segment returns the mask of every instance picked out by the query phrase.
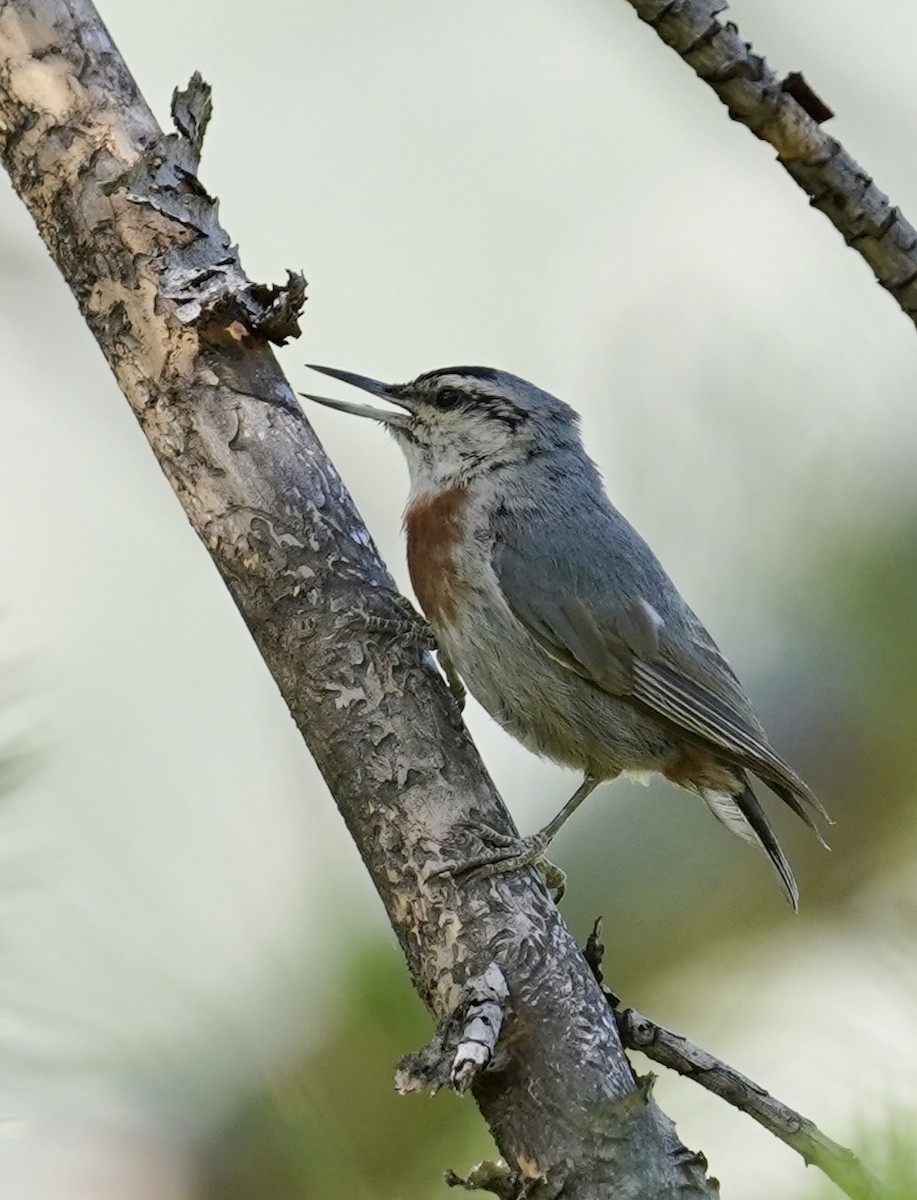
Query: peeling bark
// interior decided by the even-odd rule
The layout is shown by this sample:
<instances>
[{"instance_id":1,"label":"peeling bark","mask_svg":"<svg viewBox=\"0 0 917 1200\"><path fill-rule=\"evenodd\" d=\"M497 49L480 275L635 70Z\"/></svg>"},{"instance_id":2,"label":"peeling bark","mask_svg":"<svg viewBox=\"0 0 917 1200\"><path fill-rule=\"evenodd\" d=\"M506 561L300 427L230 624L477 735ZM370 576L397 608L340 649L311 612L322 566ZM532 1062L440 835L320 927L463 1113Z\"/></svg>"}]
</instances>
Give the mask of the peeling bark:
<instances>
[{"instance_id":1,"label":"peeling bark","mask_svg":"<svg viewBox=\"0 0 917 1200\"><path fill-rule=\"evenodd\" d=\"M570 1200L666 1200L716 1196L717 1188L629 1069L612 1013L534 870L476 883L426 878L443 860L440 849L456 822L482 821L509 833L511 823L429 657L377 632L387 623L404 619L405 608L333 466L327 461L267 344L294 335L304 289L298 276L278 291L251 284L196 172L210 96L198 78L172 104L178 133L162 134L89 0L0 0L0 156L93 332L174 491L230 591L327 782L381 896L420 995L440 1019L453 1010L465 981L496 961L508 984L511 1013L500 1042L499 1067L477 1073L472 1090L501 1151L530 1200L562 1194Z\"/></svg>"}]
</instances>

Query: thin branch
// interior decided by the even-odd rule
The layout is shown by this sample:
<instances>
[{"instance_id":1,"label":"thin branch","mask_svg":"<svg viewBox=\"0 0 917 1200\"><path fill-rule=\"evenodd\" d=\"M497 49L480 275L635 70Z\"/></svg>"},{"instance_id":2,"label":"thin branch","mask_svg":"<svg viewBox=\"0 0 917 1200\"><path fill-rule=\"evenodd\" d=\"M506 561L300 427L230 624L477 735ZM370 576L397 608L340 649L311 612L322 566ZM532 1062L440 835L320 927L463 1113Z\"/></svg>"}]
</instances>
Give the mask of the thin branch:
<instances>
[{"instance_id":1,"label":"thin branch","mask_svg":"<svg viewBox=\"0 0 917 1200\"><path fill-rule=\"evenodd\" d=\"M626 1048L640 1051L654 1061L686 1076L748 1115L800 1154L807 1163L819 1167L851 1200L885 1200L891 1194L867 1169L852 1151L829 1138L814 1123L772 1096L749 1078L711 1054L632 1009L618 1011L618 1025Z\"/></svg>"},{"instance_id":2,"label":"thin branch","mask_svg":"<svg viewBox=\"0 0 917 1200\"><path fill-rule=\"evenodd\" d=\"M630 1069L613 1016L535 870L461 885L433 875L458 827L479 822L508 833L513 825L460 722L448 692L427 654L378 630L405 621L406 608L339 478L315 438L267 344L295 333L303 286L296 276L279 292L252 285L196 171L210 95L198 77L172 106L178 132L164 136L89 0L0 0L0 157L74 295L187 517L207 548L325 778L380 894L420 995L441 1020L462 997L462 983L497 962L508 987L510 1013L494 1064L476 1073L471 1087L521 1195L537 1200L562 1194L569 1200L689 1200L712 1200L718 1190ZM468 1056L463 1054L455 1082L464 1083Z\"/></svg>"},{"instance_id":3,"label":"thin branch","mask_svg":"<svg viewBox=\"0 0 917 1200\"><path fill-rule=\"evenodd\" d=\"M716 16L727 8L726 0L627 0L639 15L714 91L726 106L731 118L746 125L757 137L775 147L779 162L858 253L866 260L879 283L888 291L911 321L917 324L917 232L837 139L826 134L819 125L834 114L797 72L781 79L741 36L733 23L722 24Z\"/></svg>"},{"instance_id":4,"label":"thin branch","mask_svg":"<svg viewBox=\"0 0 917 1200\"><path fill-rule=\"evenodd\" d=\"M772 1096L752 1080L713 1055L630 1008L620 1010L618 997L605 988L606 996L615 1013L624 1045L698 1083L704 1088L750 1116L770 1132L799 1153L808 1165L816 1165L852 1200L890 1200L890 1192L863 1165L853 1152L830 1139L811 1121ZM598 919L584 947L584 955L600 985L603 981L602 963L605 948L601 940L602 921Z\"/></svg>"}]
</instances>

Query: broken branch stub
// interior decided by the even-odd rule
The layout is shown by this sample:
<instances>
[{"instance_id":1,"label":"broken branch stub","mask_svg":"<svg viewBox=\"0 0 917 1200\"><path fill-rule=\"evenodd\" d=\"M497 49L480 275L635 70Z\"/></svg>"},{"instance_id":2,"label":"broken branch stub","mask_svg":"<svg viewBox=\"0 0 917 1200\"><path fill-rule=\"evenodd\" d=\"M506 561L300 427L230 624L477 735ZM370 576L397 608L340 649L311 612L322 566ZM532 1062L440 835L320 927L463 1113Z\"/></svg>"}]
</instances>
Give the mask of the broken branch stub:
<instances>
[{"instance_id":1,"label":"broken branch stub","mask_svg":"<svg viewBox=\"0 0 917 1200\"><path fill-rule=\"evenodd\" d=\"M455 1008L439 1023L432 1039L421 1051L407 1055L400 1062L396 1072L396 1089L403 1094L425 1089L435 1092L447 1085L461 1095L468 1089L478 1073L488 1069L495 1060L499 1038L508 1013L509 991L505 976L497 963L492 961L483 973L467 980L461 989Z\"/></svg>"}]
</instances>

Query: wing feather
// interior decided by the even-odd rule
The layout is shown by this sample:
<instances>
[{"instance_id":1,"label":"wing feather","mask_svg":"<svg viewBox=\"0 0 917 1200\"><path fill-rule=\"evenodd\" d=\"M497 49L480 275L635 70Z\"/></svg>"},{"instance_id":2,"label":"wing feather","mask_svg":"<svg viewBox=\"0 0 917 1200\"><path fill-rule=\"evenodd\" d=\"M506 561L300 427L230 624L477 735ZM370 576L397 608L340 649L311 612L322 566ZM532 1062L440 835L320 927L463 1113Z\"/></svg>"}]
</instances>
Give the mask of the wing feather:
<instances>
[{"instance_id":1,"label":"wing feather","mask_svg":"<svg viewBox=\"0 0 917 1200\"><path fill-rule=\"evenodd\" d=\"M498 581L510 610L551 658L614 696L630 700L763 779L814 829L808 806L830 821L827 813L810 788L771 747L738 680L700 622L687 607L663 569L620 514L602 512L593 524L584 526L574 563L567 526L534 529L531 521L503 524L494 558ZM531 562L550 561L551 576L533 576ZM601 526L609 518L616 522L613 529ZM597 565L584 572L583 562Z\"/></svg>"},{"instance_id":2,"label":"wing feather","mask_svg":"<svg viewBox=\"0 0 917 1200\"><path fill-rule=\"evenodd\" d=\"M739 764L752 770L765 780L798 795L827 820L828 815L818 799L805 783L752 726L707 688L659 661L648 663L638 659L634 663L634 698L704 740L723 750ZM794 811L815 828L808 813L798 805L792 804Z\"/></svg>"}]
</instances>

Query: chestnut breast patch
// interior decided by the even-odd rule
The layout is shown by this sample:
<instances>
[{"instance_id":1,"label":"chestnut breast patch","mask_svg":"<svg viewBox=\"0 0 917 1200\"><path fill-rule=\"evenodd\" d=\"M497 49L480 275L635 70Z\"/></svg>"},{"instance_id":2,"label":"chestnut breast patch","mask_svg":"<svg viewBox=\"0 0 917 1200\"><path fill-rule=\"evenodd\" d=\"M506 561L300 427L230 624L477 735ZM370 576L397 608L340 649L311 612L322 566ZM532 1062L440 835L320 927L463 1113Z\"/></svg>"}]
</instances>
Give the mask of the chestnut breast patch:
<instances>
[{"instance_id":1,"label":"chestnut breast patch","mask_svg":"<svg viewBox=\"0 0 917 1200\"><path fill-rule=\"evenodd\" d=\"M466 489L458 487L420 497L409 506L405 514L405 527L407 535L407 558L411 582L423 611L433 624L455 622L462 584L458 569L457 552L463 538L465 511L469 497Z\"/></svg>"}]
</instances>

